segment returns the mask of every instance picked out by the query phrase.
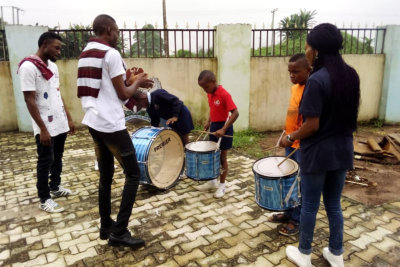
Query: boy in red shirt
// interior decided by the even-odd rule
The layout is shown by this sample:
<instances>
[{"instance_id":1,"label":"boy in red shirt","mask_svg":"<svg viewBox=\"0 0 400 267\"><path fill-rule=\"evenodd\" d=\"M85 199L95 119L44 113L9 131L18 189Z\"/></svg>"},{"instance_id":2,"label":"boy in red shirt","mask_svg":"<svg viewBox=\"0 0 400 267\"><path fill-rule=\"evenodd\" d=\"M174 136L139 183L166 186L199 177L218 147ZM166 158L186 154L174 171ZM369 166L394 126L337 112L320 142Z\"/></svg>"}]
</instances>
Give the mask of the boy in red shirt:
<instances>
[{"instance_id":1,"label":"boy in red shirt","mask_svg":"<svg viewBox=\"0 0 400 267\"><path fill-rule=\"evenodd\" d=\"M222 172L220 176L220 182L219 186L215 178L200 188L202 190L208 190L217 189L213 197L219 198L223 197L225 193L225 181L228 171L227 153L230 148L232 148L232 144L233 138L226 137L222 137L224 135L233 135L233 123L235 122L239 115L237 108L230 95L221 85L217 85L215 76L213 72L208 70L203 70L198 77L198 83L200 87L202 87L208 96L208 101L210 109L210 114L209 119L204 128L205 131L210 130L211 133L210 138L211 141L217 142L220 137L222 138L220 145L221 155L220 159L222 168ZM228 120L229 112L231 112L231 115Z\"/></svg>"}]
</instances>

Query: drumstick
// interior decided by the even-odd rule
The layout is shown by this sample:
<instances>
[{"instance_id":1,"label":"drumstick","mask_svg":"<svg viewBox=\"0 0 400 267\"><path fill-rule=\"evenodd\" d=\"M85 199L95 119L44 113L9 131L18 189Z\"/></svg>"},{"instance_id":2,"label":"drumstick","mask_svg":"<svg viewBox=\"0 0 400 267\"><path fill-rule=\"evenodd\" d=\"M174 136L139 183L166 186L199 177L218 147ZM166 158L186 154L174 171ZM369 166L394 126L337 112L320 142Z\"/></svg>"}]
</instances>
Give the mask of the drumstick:
<instances>
[{"instance_id":1,"label":"drumstick","mask_svg":"<svg viewBox=\"0 0 400 267\"><path fill-rule=\"evenodd\" d=\"M285 133L285 130L283 130L283 131L279 138L277 142L276 147L278 147L280 142L282 138Z\"/></svg>"},{"instance_id":2,"label":"drumstick","mask_svg":"<svg viewBox=\"0 0 400 267\"><path fill-rule=\"evenodd\" d=\"M300 148L298 146L297 148L293 150L290 154L287 155L283 161L282 161L277 165L278 167L284 162L292 155Z\"/></svg>"},{"instance_id":3,"label":"drumstick","mask_svg":"<svg viewBox=\"0 0 400 267\"><path fill-rule=\"evenodd\" d=\"M214 133L207 131L195 130L201 132L201 133L205 133L215 135ZM227 137L232 138L234 137L230 135L223 135L223 137Z\"/></svg>"}]
</instances>

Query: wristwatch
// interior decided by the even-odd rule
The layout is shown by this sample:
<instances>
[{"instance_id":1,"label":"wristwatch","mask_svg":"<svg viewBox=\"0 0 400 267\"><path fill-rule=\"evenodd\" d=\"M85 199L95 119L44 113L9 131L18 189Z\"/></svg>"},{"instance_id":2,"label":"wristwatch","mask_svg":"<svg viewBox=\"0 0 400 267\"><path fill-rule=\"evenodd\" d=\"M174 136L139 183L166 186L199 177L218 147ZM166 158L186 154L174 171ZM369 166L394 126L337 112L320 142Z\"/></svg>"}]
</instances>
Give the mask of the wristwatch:
<instances>
[{"instance_id":1,"label":"wristwatch","mask_svg":"<svg viewBox=\"0 0 400 267\"><path fill-rule=\"evenodd\" d=\"M291 143L292 143L296 140L292 140L290 136L290 135L291 134L287 135L287 140Z\"/></svg>"}]
</instances>

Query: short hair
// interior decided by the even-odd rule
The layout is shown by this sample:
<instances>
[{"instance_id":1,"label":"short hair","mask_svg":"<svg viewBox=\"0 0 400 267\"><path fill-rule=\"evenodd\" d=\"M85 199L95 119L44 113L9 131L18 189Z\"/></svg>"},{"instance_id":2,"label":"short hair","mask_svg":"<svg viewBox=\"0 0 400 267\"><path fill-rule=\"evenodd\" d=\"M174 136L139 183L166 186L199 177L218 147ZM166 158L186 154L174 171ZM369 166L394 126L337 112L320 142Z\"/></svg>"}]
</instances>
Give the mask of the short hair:
<instances>
[{"instance_id":1,"label":"short hair","mask_svg":"<svg viewBox=\"0 0 400 267\"><path fill-rule=\"evenodd\" d=\"M93 30L97 37L98 36L102 34L106 31L108 26L110 26L115 23L116 23L115 19L110 16L105 14L101 14L96 17L93 22Z\"/></svg>"},{"instance_id":2,"label":"short hair","mask_svg":"<svg viewBox=\"0 0 400 267\"><path fill-rule=\"evenodd\" d=\"M309 68L309 64L304 53L296 53L298 54L294 54L289 60L289 62L298 62L302 63L302 64L305 68Z\"/></svg>"},{"instance_id":3,"label":"short hair","mask_svg":"<svg viewBox=\"0 0 400 267\"><path fill-rule=\"evenodd\" d=\"M44 42L48 40L52 40L56 39L62 42L62 40L61 36L54 32L52 32L48 31L40 35L38 42L39 49L43 44Z\"/></svg>"},{"instance_id":4,"label":"short hair","mask_svg":"<svg viewBox=\"0 0 400 267\"><path fill-rule=\"evenodd\" d=\"M201 80L206 79L208 81L215 81L216 79L215 75L212 71L208 70L204 70L199 74L198 81L203 81Z\"/></svg>"}]
</instances>

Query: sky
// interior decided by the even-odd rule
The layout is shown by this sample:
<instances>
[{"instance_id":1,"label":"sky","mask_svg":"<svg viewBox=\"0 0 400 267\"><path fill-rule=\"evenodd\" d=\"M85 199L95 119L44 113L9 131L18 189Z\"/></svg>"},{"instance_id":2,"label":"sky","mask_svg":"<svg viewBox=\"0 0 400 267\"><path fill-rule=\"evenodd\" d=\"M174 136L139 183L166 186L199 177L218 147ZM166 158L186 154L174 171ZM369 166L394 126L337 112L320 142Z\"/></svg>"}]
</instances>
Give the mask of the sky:
<instances>
[{"instance_id":1,"label":"sky","mask_svg":"<svg viewBox=\"0 0 400 267\"><path fill-rule=\"evenodd\" d=\"M325 22L333 23L340 27L372 27L393 24L400 25L400 0L336 0L332 1L320 0L280 0L276 1L260 0L248 0L244 1L232 0L166 0L168 28L195 28L205 28L228 23L244 23L251 24L253 28L270 28L272 23L272 10L276 9L274 20L274 27L278 27L280 20L303 9L310 11L315 10L317 13L314 19L314 24ZM140 28L148 22L162 29L162 0L113 0L109 1L93 0L0 0L0 6L3 6L3 17L8 23L12 23L12 9L8 6L14 6L24 10L19 13L19 23L25 25L42 25L52 27L58 26L62 29L68 29L70 25L78 24L87 26L91 24L96 15L104 13L110 15L116 19L119 28Z\"/></svg>"}]
</instances>

